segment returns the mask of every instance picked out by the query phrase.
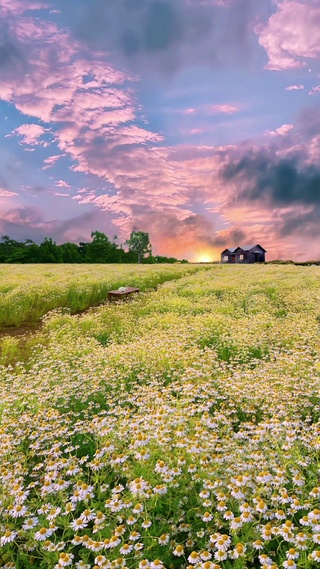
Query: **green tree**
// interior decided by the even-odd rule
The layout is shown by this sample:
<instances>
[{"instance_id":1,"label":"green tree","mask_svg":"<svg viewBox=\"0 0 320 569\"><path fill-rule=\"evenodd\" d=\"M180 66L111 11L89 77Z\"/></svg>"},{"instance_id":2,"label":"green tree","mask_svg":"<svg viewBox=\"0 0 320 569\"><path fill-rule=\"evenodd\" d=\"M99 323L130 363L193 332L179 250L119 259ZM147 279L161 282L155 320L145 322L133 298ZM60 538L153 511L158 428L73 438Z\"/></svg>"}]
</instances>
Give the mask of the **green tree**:
<instances>
[{"instance_id":1,"label":"green tree","mask_svg":"<svg viewBox=\"0 0 320 569\"><path fill-rule=\"evenodd\" d=\"M151 244L149 238L149 234L142 231L133 231L130 236L130 239L125 242L129 246L129 250L138 254L138 263L142 263L143 256L147 253L151 253Z\"/></svg>"},{"instance_id":2,"label":"green tree","mask_svg":"<svg viewBox=\"0 0 320 569\"><path fill-rule=\"evenodd\" d=\"M74 243L66 242L59 246L60 251L61 249L62 257L62 262L65 263L80 263L81 259L79 250L79 246Z\"/></svg>"},{"instance_id":3,"label":"green tree","mask_svg":"<svg viewBox=\"0 0 320 569\"><path fill-rule=\"evenodd\" d=\"M50 238L45 237L44 241L40 244L39 249L40 259L39 259L41 263L58 263L62 262L62 253L59 247L54 241Z\"/></svg>"},{"instance_id":4,"label":"green tree","mask_svg":"<svg viewBox=\"0 0 320 569\"><path fill-rule=\"evenodd\" d=\"M12 239L9 236L5 235L0 238L0 262L7 263L15 262L14 258L17 256L19 257L24 247L24 244L19 242Z\"/></svg>"},{"instance_id":5,"label":"green tree","mask_svg":"<svg viewBox=\"0 0 320 569\"><path fill-rule=\"evenodd\" d=\"M98 231L91 232L92 242L87 244L86 243L85 254L85 261L91 263L111 263L116 261L116 254L117 248L116 244L111 242L109 238L103 233Z\"/></svg>"},{"instance_id":6,"label":"green tree","mask_svg":"<svg viewBox=\"0 0 320 569\"><path fill-rule=\"evenodd\" d=\"M161 256L158 255L154 258L156 263L175 263L179 260L173 257L169 257Z\"/></svg>"},{"instance_id":7,"label":"green tree","mask_svg":"<svg viewBox=\"0 0 320 569\"><path fill-rule=\"evenodd\" d=\"M30 263L40 263L41 251L39 245L37 245L34 241L30 239L26 239L24 243L25 251L24 249L25 255L25 260L21 262Z\"/></svg>"}]
</instances>

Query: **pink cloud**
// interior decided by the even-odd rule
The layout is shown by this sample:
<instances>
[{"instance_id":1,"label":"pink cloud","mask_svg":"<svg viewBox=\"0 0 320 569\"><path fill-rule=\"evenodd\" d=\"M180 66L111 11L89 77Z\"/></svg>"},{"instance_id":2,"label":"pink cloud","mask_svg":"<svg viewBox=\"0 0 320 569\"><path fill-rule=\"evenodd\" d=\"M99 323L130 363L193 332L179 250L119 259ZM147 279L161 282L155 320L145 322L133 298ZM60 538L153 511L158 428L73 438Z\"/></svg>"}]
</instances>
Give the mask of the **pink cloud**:
<instances>
[{"instance_id":1,"label":"pink cloud","mask_svg":"<svg viewBox=\"0 0 320 569\"><path fill-rule=\"evenodd\" d=\"M316 164L320 164L320 135L316 135L307 140L301 140L297 132L294 139L290 138L290 136L286 137L278 137L278 140L283 140L286 146L282 147L281 146L276 149L277 154L283 158L290 157L299 156L301 163L308 165Z\"/></svg>"},{"instance_id":2,"label":"pink cloud","mask_svg":"<svg viewBox=\"0 0 320 569\"><path fill-rule=\"evenodd\" d=\"M301 84L297 85L290 85L285 88L285 90L289 91L296 90L304 90L304 86Z\"/></svg>"},{"instance_id":3,"label":"pink cloud","mask_svg":"<svg viewBox=\"0 0 320 569\"><path fill-rule=\"evenodd\" d=\"M59 180L55 182L55 186L60 187L71 188L72 186L66 182L62 180ZM68 195L67 193L66 195Z\"/></svg>"},{"instance_id":4,"label":"pink cloud","mask_svg":"<svg viewBox=\"0 0 320 569\"><path fill-rule=\"evenodd\" d=\"M44 141L40 141L39 138L50 131L49 129L46 129L39 125L35 124L23 124L17 128L12 132L10 136L17 135L21 136L21 143L31 145L44 145L45 143Z\"/></svg>"},{"instance_id":5,"label":"pink cloud","mask_svg":"<svg viewBox=\"0 0 320 569\"><path fill-rule=\"evenodd\" d=\"M77 242L90 240L90 235L93 227L104 232L105 219L105 215L97 210L89 212L62 220L56 219L52 217L48 220L40 208L30 207L22 207L10 208L8 207L5 211L3 207L0 213L0 234L15 235L16 240L23 240L30 238L39 242L50 235L58 244L68 241Z\"/></svg>"},{"instance_id":6,"label":"pink cloud","mask_svg":"<svg viewBox=\"0 0 320 569\"><path fill-rule=\"evenodd\" d=\"M316 85L318 86L314 86L308 93L309 95L313 95L318 94L320 93L320 85Z\"/></svg>"},{"instance_id":7,"label":"pink cloud","mask_svg":"<svg viewBox=\"0 0 320 569\"><path fill-rule=\"evenodd\" d=\"M320 6L309 0L304 2L296 0L285 0L277 2L277 12L271 16L267 24L260 24L255 27L255 31L258 35L260 45L266 50L269 60L266 69L275 70L293 69L305 65L305 59L316 59L320 54Z\"/></svg>"},{"instance_id":8,"label":"pink cloud","mask_svg":"<svg viewBox=\"0 0 320 569\"><path fill-rule=\"evenodd\" d=\"M118 129L117 133L113 132L118 136L117 144L143 144L149 142L159 142L163 140L163 136L157 133L148 131L135 125L132 125Z\"/></svg>"},{"instance_id":9,"label":"pink cloud","mask_svg":"<svg viewBox=\"0 0 320 569\"><path fill-rule=\"evenodd\" d=\"M10 191L0 187L0 197L5 197L5 198L9 197L18 196L19 194L15 192Z\"/></svg>"},{"instance_id":10,"label":"pink cloud","mask_svg":"<svg viewBox=\"0 0 320 569\"><path fill-rule=\"evenodd\" d=\"M21 52L25 51L27 58L24 76L19 67L19 73L15 76L11 73L3 76L0 86L0 98L14 104L18 110L27 115L36 117L47 122L75 119L79 120L77 113L81 112L83 122L94 122L94 128L109 122L108 114L105 109L119 109L131 105L132 95L119 88L109 87L113 84L121 85L129 76L117 71L108 64L98 55L80 56L81 46L66 32L61 30L53 23L21 15L11 18L10 13L5 20L13 41L19 45ZM91 75L94 79L89 83L84 83L83 78ZM135 115L131 112L126 114L126 120L131 120ZM61 111L62 107L66 107L66 111Z\"/></svg>"},{"instance_id":11,"label":"pink cloud","mask_svg":"<svg viewBox=\"0 0 320 569\"><path fill-rule=\"evenodd\" d=\"M36 50L30 52L28 72L25 76L3 81L0 87L0 96L14 104L21 112L38 118L50 124L59 121L61 125L56 132L56 142L64 155L68 155L74 162L72 169L77 172L94 174L109 181L115 188L115 195L96 196L94 191L79 193L73 198L83 204L93 204L97 207L118 215L117 223L128 231L141 211L146 210L151 206L158 211L172 211L177 219L193 214L188 208L193 185L183 162L168 159L168 154L174 156L174 152L157 147L158 143L163 141L163 135L128 123L137 117L138 106L131 89L120 86L131 77L114 69L97 54L79 57L80 47L66 32L61 32L54 24L50 25L45 36L42 21L18 17L13 31L20 42L27 42L36 36L38 40ZM19 132L30 143L36 141L40 131L24 129ZM190 162L190 170L197 186L203 172ZM44 160L44 169L52 167L61 156L53 155ZM90 75L93 79L87 83L82 80ZM52 59L56 62L53 67L50 63Z\"/></svg>"},{"instance_id":12,"label":"pink cloud","mask_svg":"<svg viewBox=\"0 0 320 569\"><path fill-rule=\"evenodd\" d=\"M67 155L65 154L58 154L60 155L56 155L50 156L44 160L44 162L45 166L41 169L45 170L51 167L53 167L56 162L61 158Z\"/></svg>"},{"instance_id":13,"label":"pink cloud","mask_svg":"<svg viewBox=\"0 0 320 569\"><path fill-rule=\"evenodd\" d=\"M90 169L91 160L87 157L98 140L100 145L105 141L112 147L123 145L154 143L164 139L161 135L137 126L129 125L137 116L137 105L131 89L120 87L125 80L129 80L130 76L116 70L96 54L78 57L82 48L65 32L61 32L53 23L44 29L42 21L22 16L15 19L13 32L21 43L37 37L38 41L30 51L28 73L21 77L3 79L0 88L0 98L12 102L18 110L27 115L36 117L47 123L61 122L61 127L57 130L55 141L62 152L78 163L73 166L73 171L96 172L96 168ZM24 125L14 132L23 136L23 143L36 144L41 134L49 130L36 126ZM45 158L43 170L53 166L60 156ZM93 78L89 83L83 80L89 75ZM50 64L53 59L56 65Z\"/></svg>"},{"instance_id":14,"label":"pink cloud","mask_svg":"<svg viewBox=\"0 0 320 569\"><path fill-rule=\"evenodd\" d=\"M285 124L280 127L276 129L273 131L266 131L267 134L274 136L279 135L283 136L288 134L294 127L294 125L290 124Z\"/></svg>"},{"instance_id":15,"label":"pink cloud","mask_svg":"<svg viewBox=\"0 0 320 569\"><path fill-rule=\"evenodd\" d=\"M207 131L205 130L207 129L199 127L201 128L194 128L189 131L186 132L191 134L196 135L201 134Z\"/></svg>"},{"instance_id":16,"label":"pink cloud","mask_svg":"<svg viewBox=\"0 0 320 569\"><path fill-rule=\"evenodd\" d=\"M207 108L210 113L215 114L232 114L239 111L239 107L233 105L225 104L216 104L218 105L213 105Z\"/></svg>"},{"instance_id":17,"label":"pink cloud","mask_svg":"<svg viewBox=\"0 0 320 569\"><path fill-rule=\"evenodd\" d=\"M26 11L30 11L42 9L47 9L50 7L48 3L36 2L28 0L1 0L1 4L0 9L1 10L12 13L17 15L22 14Z\"/></svg>"},{"instance_id":18,"label":"pink cloud","mask_svg":"<svg viewBox=\"0 0 320 569\"><path fill-rule=\"evenodd\" d=\"M95 88L89 88L86 84L86 89L81 88L73 92L73 98L66 103L64 107L53 113L52 118L59 121L73 121L94 129L100 129L109 126L113 126L133 120L135 117L135 113L132 107L133 104L132 97L129 93L118 89L101 86L99 89Z\"/></svg>"},{"instance_id":19,"label":"pink cloud","mask_svg":"<svg viewBox=\"0 0 320 569\"><path fill-rule=\"evenodd\" d=\"M182 110L182 114L187 115L193 115L197 113L197 110L193 108L189 108Z\"/></svg>"}]
</instances>

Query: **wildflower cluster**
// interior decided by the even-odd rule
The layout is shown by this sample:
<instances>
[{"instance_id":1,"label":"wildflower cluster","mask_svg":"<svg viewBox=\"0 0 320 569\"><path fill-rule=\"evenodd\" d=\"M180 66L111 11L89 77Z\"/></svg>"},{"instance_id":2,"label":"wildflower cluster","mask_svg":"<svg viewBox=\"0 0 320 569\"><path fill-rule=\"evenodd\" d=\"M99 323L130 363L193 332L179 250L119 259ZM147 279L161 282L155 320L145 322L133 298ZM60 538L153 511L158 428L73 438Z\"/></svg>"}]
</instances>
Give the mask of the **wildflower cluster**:
<instances>
[{"instance_id":1,"label":"wildflower cluster","mask_svg":"<svg viewBox=\"0 0 320 569\"><path fill-rule=\"evenodd\" d=\"M205 266L183 264L165 265L128 265L92 264L88 270L88 265L61 265L47 264L23 266L11 264L9 265L0 265L0 329L4 326L18 326L27 322L34 322L49 311L58 308L65 307L75 312L100 304L106 299L108 290L118 288L126 283L144 290L155 287L159 284L172 279L177 279L181 276L194 273L201 270L205 270Z\"/></svg>"}]
</instances>

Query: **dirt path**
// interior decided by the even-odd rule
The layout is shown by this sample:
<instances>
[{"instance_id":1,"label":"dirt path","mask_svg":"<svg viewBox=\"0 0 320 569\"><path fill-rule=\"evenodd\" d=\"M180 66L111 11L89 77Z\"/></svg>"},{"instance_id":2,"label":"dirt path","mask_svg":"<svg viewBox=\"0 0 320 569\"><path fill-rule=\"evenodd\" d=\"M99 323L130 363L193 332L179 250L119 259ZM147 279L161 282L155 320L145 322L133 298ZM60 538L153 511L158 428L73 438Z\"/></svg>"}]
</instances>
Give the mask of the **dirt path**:
<instances>
[{"instance_id":1,"label":"dirt path","mask_svg":"<svg viewBox=\"0 0 320 569\"><path fill-rule=\"evenodd\" d=\"M0 327L0 339L4 337L4 336L17 337L23 336L27 334L38 332L42 327L42 322L27 322L22 325L17 327L12 326L4 327Z\"/></svg>"},{"instance_id":2,"label":"dirt path","mask_svg":"<svg viewBox=\"0 0 320 569\"><path fill-rule=\"evenodd\" d=\"M26 322L18 326L0 326L0 340L6 336L19 338L25 336L29 336L38 332L42 330L43 324L41 320L33 322ZM118 302L124 302L129 299L124 298L116 301L115 300L109 301L104 300L104 301L97 305L93 305L85 309L70 313L71 316L81 315L89 312L96 308L99 308L107 304Z\"/></svg>"}]
</instances>

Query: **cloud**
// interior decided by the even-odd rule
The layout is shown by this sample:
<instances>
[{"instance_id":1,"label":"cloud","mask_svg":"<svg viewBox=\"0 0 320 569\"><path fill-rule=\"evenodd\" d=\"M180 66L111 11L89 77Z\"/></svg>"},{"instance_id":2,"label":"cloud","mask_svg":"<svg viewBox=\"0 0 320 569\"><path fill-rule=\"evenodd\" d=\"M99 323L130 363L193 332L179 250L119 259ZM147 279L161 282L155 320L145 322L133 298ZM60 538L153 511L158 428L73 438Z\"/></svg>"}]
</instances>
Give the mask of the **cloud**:
<instances>
[{"instance_id":1,"label":"cloud","mask_svg":"<svg viewBox=\"0 0 320 569\"><path fill-rule=\"evenodd\" d=\"M174 111L177 112L187 116L192 115L193 115L197 114L198 110L194 108L186 108L188 109L176 110Z\"/></svg>"},{"instance_id":2,"label":"cloud","mask_svg":"<svg viewBox=\"0 0 320 569\"><path fill-rule=\"evenodd\" d=\"M234 65L248 59L248 43L251 36L254 18L257 9L255 3L250 0L238 0L229 6L223 2L187 2L183 0L108 0L95 0L90 3L90 8L82 12L75 30L76 36L95 49L102 49L112 54L113 60L123 68L130 69L146 79L155 73L170 76L186 66L198 65L199 61L210 66Z\"/></svg>"},{"instance_id":3,"label":"cloud","mask_svg":"<svg viewBox=\"0 0 320 569\"><path fill-rule=\"evenodd\" d=\"M217 247L221 248L239 246L240 244L244 245L246 241L246 233L241 229L237 227L224 231L220 231L218 235L213 239L213 244Z\"/></svg>"},{"instance_id":4,"label":"cloud","mask_svg":"<svg viewBox=\"0 0 320 569\"><path fill-rule=\"evenodd\" d=\"M309 139L315 136L320 135L320 118L319 107L315 105L310 105L310 106L300 109L298 113L297 118L298 128L303 135Z\"/></svg>"},{"instance_id":5,"label":"cloud","mask_svg":"<svg viewBox=\"0 0 320 569\"><path fill-rule=\"evenodd\" d=\"M53 23L21 14L12 16L12 12L8 12L6 21L8 28L10 23L12 33L26 49L28 56L28 74L15 73L12 77L2 76L0 86L0 99L13 103L18 110L26 115L30 115L50 124L50 129L34 124L23 124L13 132L22 137L22 143L31 145L49 143L39 141L42 135L51 131L55 133L54 140L62 154L48 157L44 161L43 170L52 167L62 155L67 156L78 163L73 167L84 173L90 171L91 156L103 146L106 140L105 151L109 140L110 146L124 146L161 141L163 136L130 123L137 118L137 105L131 88L122 86L125 81L130 81L130 76L113 68L101 54L83 52L82 48L65 29L61 30ZM20 4L12 4L16 9L21 8ZM95 173L94 164L91 172Z\"/></svg>"},{"instance_id":6,"label":"cloud","mask_svg":"<svg viewBox=\"0 0 320 569\"><path fill-rule=\"evenodd\" d=\"M0 173L0 199L1 209L3 210L7 207L13 206L12 205L12 198L17 198L19 194L11 189L4 178L3 178ZM14 203L15 202L17 201L14 199Z\"/></svg>"},{"instance_id":7,"label":"cloud","mask_svg":"<svg viewBox=\"0 0 320 569\"><path fill-rule=\"evenodd\" d=\"M36 2L32 0L1 0L1 5L0 9L4 11L8 11L12 14L16 15L20 15L26 11L31 11L43 9L48 9L50 5L48 3L40 2Z\"/></svg>"},{"instance_id":8,"label":"cloud","mask_svg":"<svg viewBox=\"0 0 320 569\"><path fill-rule=\"evenodd\" d=\"M34 146L37 145L46 145L45 141L40 141L41 136L51 131L37 124L24 124L11 131L13 132L8 136L17 135L21 136L21 143Z\"/></svg>"},{"instance_id":9,"label":"cloud","mask_svg":"<svg viewBox=\"0 0 320 569\"><path fill-rule=\"evenodd\" d=\"M59 159L66 156L66 154L62 154L61 152L61 154L50 156L43 160L45 165L42 169L45 170L54 166Z\"/></svg>"},{"instance_id":10,"label":"cloud","mask_svg":"<svg viewBox=\"0 0 320 569\"><path fill-rule=\"evenodd\" d=\"M46 220L41 210L33 207L18 207L10 209L0 214L0 234L12 236L19 241L23 241L26 239L31 239L38 243L44 240L45 237L51 237L59 244L68 241L75 242L86 241L90 241L90 235L93 230L99 230L103 231L106 217L97 210L63 220Z\"/></svg>"},{"instance_id":11,"label":"cloud","mask_svg":"<svg viewBox=\"0 0 320 569\"><path fill-rule=\"evenodd\" d=\"M62 187L69 188L69 190L72 186L63 180L59 180L55 182L55 186L58 187ZM67 195L69 194L65 194L63 195Z\"/></svg>"},{"instance_id":12,"label":"cloud","mask_svg":"<svg viewBox=\"0 0 320 569\"><path fill-rule=\"evenodd\" d=\"M218 104L214 105L211 105L208 109L209 113L216 114L234 114L234 113L239 111L239 107L235 106L236 105L224 104Z\"/></svg>"},{"instance_id":13,"label":"cloud","mask_svg":"<svg viewBox=\"0 0 320 569\"><path fill-rule=\"evenodd\" d=\"M319 94L320 92L320 85L316 85L318 86L314 86L308 93L308 95L312 95Z\"/></svg>"},{"instance_id":14,"label":"cloud","mask_svg":"<svg viewBox=\"0 0 320 569\"><path fill-rule=\"evenodd\" d=\"M189 25L187 19L188 12L181 1L177 0L175 4L166 0L156 0L152 3L148 0L111 0L107 3L102 0L95 0L90 7L90 11L86 12L77 30L80 38L88 41L91 45L119 53L122 60L129 66L138 71L145 65L148 59L164 72L170 72L179 66L182 55L180 48L189 38ZM206 22L198 17L193 27L194 35L205 34L209 33L212 24L210 20Z\"/></svg>"},{"instance_id":15,"label":"cloud","mask_svg":"<svg viewBox=\"0 0 320 569\"><path fill-rule=\"evenodd\" d=\"M306 64L306 59L314 59L319 57L320 53L320 6L316 4L311 0L300 1L296 0L281 0L276 2L277 10L269 19L268 24L259 24L255 27L255 31L258 35L260 45L265 49L268 56L268 62L265 68L271 70L282 70L298 68Z\"/></svg>"},{"instance_id":16,"label":"cloud","mask_svg":"<svg viewBox=\"0 0 320 569\"><path fill-rule=\"evenodd\" d=\"M174 209L164 208L160 211L155 210L151 207L146 206L135 213L134 223L131 226L130 230L138 230L143 227L149 232L151 242L153 246L153 252L157 251L163 254L179 257L186 257L195 260L200 252L204 247L216 249L214 240L215 228L212 222L208 221L203 215L187 212L183 215L178 215Z\"/></svg>"},{"instance_id":17,"label":"cloud","mask_svg":"<svg viewBox=\"0 0 320 569\"><path fill-rule=\"evenodd\" d=\"M19 3L13 3L11 12L11 6L2 12L3 20L0 30L0 43L5 51L1 62L8 62L1 72L0 99L13 103L18 110L24 114L38 118L45 122L51 122L73 120L79 123L79 115L82 123L96 128L114 122L115 117L109 115L116 110L120 115L120 109L132 108L132 95L119 88L129 76L116 70L97 54L84 53L80 46L65 28L60 30L54 22L32 17L18 11ZM127 111L125 120L132 120L134 114ZM21 54L20 60L17 54Z\"/></svg>"},{"instance_id":18,"label":"cloud","mask_svg":"<svg viewBox=\"0 0 320 569\"><path fill-rule=\"evenodd\" d=\"M283 136L287 135L294 127L294 125L290 124L285 124L278 128L273 131L266 131L267 134L274 136L280 135Z\"/></svg>"},{"instance_id":19,"label":"cloud","mask_svg":"<svg viewBox=\"0 0 320 569\"><path fill-rule=\"evenodd\" d=\"M320 170L319 165L315 164L301 166L295 158L278 159L261 151L244 157L237 161L231 162L223 169L223 180L236 183L237 190L233 198L234 202L258 202L270 207L288 206L292 204L319 207L320 199Z\"/></svg>"},{"instance_id":20,"label":"cloud","mask_svg":"<svg viewBox=\"0 0 320 569\"><path fill-rule=\"evenodd\" d=\"M19 194L6 189L0 187L0 198L3 197L7 198L8 197L18 196Z\"/></svg>"},{"instance_id":21,"label":"cloud","mask_svg":"<svg viewBox=\"0 0 320 569\"><path fill-rule=\"evenodd\" d=\"M290 85L285 88L285 90L289 91L296 90L304 90L304 86L301 84L295 85L297 84L292 84L294 85Z\"/></svg>"},{"instance_id":22,"label":"cloud","mask_svg":"<svg viewBox=\"0 0 320 569\"><path fill-rule=\"evenodd\" d=\"M31 2L28 0L1 0L0 13L0 66L1 80L9 80L19 75L20 79L27 76L30 68L29 61L29 57L32 50L30 43L25 42L26 37L33 37L34 40L44 39L47 27L50 33L50 26L49 21L46 27L41 26L40 23L36 24L34 19L22 15L27 11L33 11L48 7L45 3ZM23 22L22 26L18 25Z\"/></svg>"},{"instance_id":23,"label":"cloud","mask_svg":"<svg viewBox=\"0 0 320 569\"><path fill-rule=\"evenodd\" d=\"M19 207L17 208L10 209L6 212L5 217L0 218L0 224L1 232L6 234L17 235L21 234L21 230L28 234L31 229L35 230L39 230L39 227L43 228L44 223L38 212L34 208L28 207Z\"/></svg>"},{"instance_id":24,"label":"cloud","mask_svg":"<svg viewBox=\"0 0 320 569\"><path fill-rule=\"evenodd\" d=\"M319 253L320 251L320 200L319 202L319 207L314 209L302 209L299 211L294 210L292 211L286 212L280 215L280 223L279 234L283 237L295 235L299 234L301 232L305 237L312 238L317 238L319 245Z\"/></svg>"},{"instance_id":25,"label":"cloud","mask_svg":"<svg viewBox=\"0 0 320 569\"><path fill-rule=\"evenodd\" d=\"M273 148L256 149L258 148L242 149L242 156L239 157L240 148L236 149L227 156L227 160L221 169L221 176L225 189L226 200L221 206L221 215L229 225L244 228L247 242L258 242L267 248L272 258L297 258L300 247L307 247L307 242L302 246L302 242L308 238L314 239L308 250L308 255L315 258L319 254L320 232L320 170L318 162L308 162L307 147L303 151L281 146L277 149ZM225 233L220 230L218 238ZM278 246L281 238L281 247Z\"/></svg>"},{"instance_id":26,"label":"cloud","mask_svg":"<svg viewBox=\"0 0 320 569\"><path fill-rule=\"evenodd\" d=\"M12 40L7 37L8 32L2 27L2 30L0 27L0 67L2 74L5 70L7 73L12 72L13 69L18 70L16 69L22 70L24 59L23 55L21 51L18 47Z\"/></svg>"},{"instance_id":27,"label":"cloud","mask_svg":"<svg viewBox=\"0 0 320 569\"><path fill-rule=\"evenodd\" d=\"M8 72L13 68L21 70L23 63L25 63L25 58L24 53L16 37L13 33L12 21L10 17L12 12L7 10L5 6L1 3L0 10L0 67L1 73Z\"/></svg>"}]
</instances>

